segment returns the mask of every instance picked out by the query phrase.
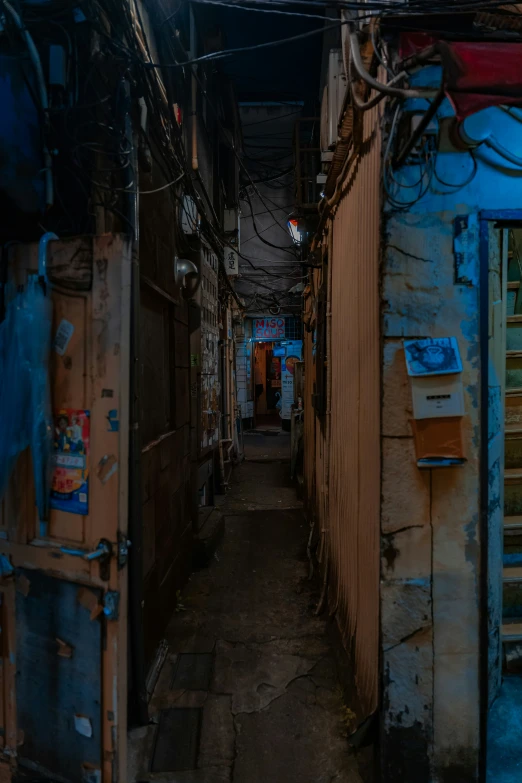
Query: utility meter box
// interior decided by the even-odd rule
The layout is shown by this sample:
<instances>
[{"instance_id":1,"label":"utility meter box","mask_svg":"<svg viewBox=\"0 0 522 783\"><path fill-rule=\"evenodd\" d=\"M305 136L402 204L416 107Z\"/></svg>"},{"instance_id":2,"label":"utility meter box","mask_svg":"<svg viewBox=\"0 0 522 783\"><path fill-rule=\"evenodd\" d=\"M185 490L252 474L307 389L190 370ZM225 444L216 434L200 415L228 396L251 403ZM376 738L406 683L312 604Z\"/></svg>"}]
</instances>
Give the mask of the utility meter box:
<instances>
[{"instance_id":1,"label":"utility meter box","mask_svg":"<svg viewBox=\"0 0 522 783\"><path fill-rule=\"evenodd\" d=\"M438 467L461 464L465 461L463 450L461 427L462 418L465 413L462 377L462 367L457 340L451 337L404 341L404 346L407 371L410 378L414 418L411 423L415 441L418 467Z\"/></svg>"},{"instance_id":2,"label":"utility meter box","mask_svg":"<svg viewBox=\"0 0 522 783\"><path fill-rule=\"evenodd\" d=\"M464 416L464 401L461 374L457 375L413 377L411 382L414 418L419 419Z\"/></svg>"}]
</instances>

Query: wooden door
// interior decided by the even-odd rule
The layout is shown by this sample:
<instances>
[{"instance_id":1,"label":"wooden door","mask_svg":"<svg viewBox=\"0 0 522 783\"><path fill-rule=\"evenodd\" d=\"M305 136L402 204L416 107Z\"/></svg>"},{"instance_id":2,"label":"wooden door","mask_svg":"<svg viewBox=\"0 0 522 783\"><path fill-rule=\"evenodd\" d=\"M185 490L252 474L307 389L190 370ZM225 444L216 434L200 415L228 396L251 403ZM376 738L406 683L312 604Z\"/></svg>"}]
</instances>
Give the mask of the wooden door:
<instances>
[{"instance_id":1,"label":"wooden door","mask_svg":"<svg viewBox=\"0 0 522 783\"><path fill-rule=\"evenodd\" d=\"M9 780L17 765L73 783L123 783L126 779L128 450L131 247L127 239L111 235L49 243L49 289L54 308L50 373L54 416L55 470L49 524L41 529L37 522L30 454L21 455L0 510L0 545L2 578L0 584L2 654L0 720L1 780ZM37 244L17 247L10 271L20 284L37 265Z\"/></svg>"}]
</instances>

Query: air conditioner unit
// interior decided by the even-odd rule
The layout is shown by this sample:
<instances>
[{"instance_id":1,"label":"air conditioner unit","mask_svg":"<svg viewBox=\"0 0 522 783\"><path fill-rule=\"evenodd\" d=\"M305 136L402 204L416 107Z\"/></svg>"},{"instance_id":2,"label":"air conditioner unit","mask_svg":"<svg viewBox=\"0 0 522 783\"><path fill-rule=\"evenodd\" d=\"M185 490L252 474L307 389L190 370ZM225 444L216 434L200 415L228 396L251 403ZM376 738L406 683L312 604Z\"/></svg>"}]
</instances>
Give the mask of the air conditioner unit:
<instances>
[{"instance_id":1,"label":"air conditioner unit","mask_svg":"<svg viewBox=\"0 0 522 783\"><path fill-rule=\"evenodd\" d=\"M196 203L190 195L184 195L182 201L180 209L181 215L181 225L183 233L187 235L194 235L199 233L200 219Z\"/></svg>"},{"instance_id":2,"label":"air conditioner unit","mask_svg":"<svg viewBox=\"0 0 522 783\"><path fill-rule=\"evenodd\" d=\"M240 246L240 230L241 218L238 207L224 210L223 229L225 234L229 235L229 242L239 250Z\"/></svg>"},{"instance_id":3,"label":"air conditioner unit","mask_svg":"<svg viewBox=\"0 0 522 783\"><path fill-rule=\"evenodd\" d=\"M347 82L344 65L342 51L341 49L331 49L329 56L328 81L328 148L332 149L335 145L337 141L339 120L345 97L347 86Z\"/></svg>"},{"instance_id":4,"label":"air conditioner unit","mask_svg":"<svg viewBox=\"0 0 522 783\"><path fill-rule=\"evenodd\" d=\"M321 162L330 162L333 156L333 152L329 148L329 125L328 102L328 86L326 85L323 90L321 109L320 132Z\"/></svg>"}]
</instances>

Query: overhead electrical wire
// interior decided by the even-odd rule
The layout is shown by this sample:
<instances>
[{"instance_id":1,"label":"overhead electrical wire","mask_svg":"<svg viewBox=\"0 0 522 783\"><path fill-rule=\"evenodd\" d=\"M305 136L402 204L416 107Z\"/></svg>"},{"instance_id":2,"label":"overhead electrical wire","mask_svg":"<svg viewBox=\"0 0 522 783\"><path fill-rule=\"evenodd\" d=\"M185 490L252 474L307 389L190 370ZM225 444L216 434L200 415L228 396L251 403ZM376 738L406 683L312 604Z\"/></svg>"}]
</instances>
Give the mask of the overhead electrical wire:
<instances>
[{"instance_id":1,"label":"overhead electrical wire","mask_svg":"<svg viewBox=\"0 0 522 783\"><path fill-rule=\"evenodd\" d=\"M236 158L241 169L247 178L248 184L252 186L261 203L265 206L276 222L279 223L272 210L268 207L265 199L257 187L250 174L245 164L233 143L230 143L230 147ZM212 101L209 100L208 94L199 77L195 68L191 65L191 70L207 101L208 105L211 109L219 125L223 127L217 111ZM277 249L286 251L295 256L295 249L290 247L286 248L274 245L265 239L260 237L262 242ZM252 206L248 192L245 190L245 195L249 203L251 214L255 214ZM255 233L258 234L257 225L253 217L252 221ZM272 200L267 197L268 201Z\"/></svg>"},{"instance_id":2,"label":"overhead electrical wire","mask_svg":"<svg viewBox=\"0 0 522 783\"><path fill-rule=\"evenodd\" d=\"M147 68L157 69L170 68L179 68L227 58L237 54L275 47L305 39L319 34L323 34L330 30L337 29L349 23L340 21L333 24L322 27L282 39L278 39L248 46L231 49L208 54L179 63L158 63L152 62L148 63L144 63Z\"/></svg>"},{"instance_id":3,"label":"overhead electrical wire","mask_svg":"<svg viewBox=\"0 0 522 783\"><path fill-rule=\"evenodd\" d=\"M252 7L233 2L225 2L225 0L193 0L193 2L200 4L211 5L225 7L248 12L261 12L273 14L304 18L317 19L325 19L325 15L301 12L280 10L275 8L269 9Z\"/></svg>"},{"instance_id":4,"label":"overhead electrical wire","mask_svg":"<svg viewBox=\"0 0 522 783\"><path fill-rule=\"evenodd\" d=\"M229 57L237 53L257 50L272 46L278 46L285 43L321 33L334 28L338 28L343 24L349 24L349 22L338 22L335 24L329 25L325 25L320 28L295 36L236 49L226 50L201 57L174 63L153 63L149 53L150 62L144 60L138 49L133 32L130 38L134 47L134 51L118 41L114 41L114 46L127 56L131 56L133 61L138 61L142 69L146 72L156 68L182 68L186 66L191 66L190 71L195 72L193 64L206 62L210 60L216 60L225 57ZM191 175L186 166L181 163L181 174L178 170L174 178L166 177L167 182L156 188L141 191L144 195L148 193L156 193L170 188L174 188L176 184L184 180L189 191L195 198L202 215L203 222L205 225L205 230L209 231L213 239L219 246L223 247L228 246L221 235L221 231L220 226L215 223L214 215L213 220L209 221L202 206L201 197L194 189L194 183ZM253 187L256 194L263 204L268 207L267 202L275 203L267 194L262 194L256 187L257 184L263 184L268 187L273 186L279 189L285 189L285 185L281 183L274 184L286 175L281 173L258 180L254 179L250 173L247 178L249 182L244 192L247 200L250 205L254 227L256 231L255 222L255 217L260 214L271 214L275 221L274 212L285 211L280 205L276 205L274 209L267 208L265 212L254 213L248 188ZM406 7L406 3L396 3L392 9L387 3L372 3L368 4L358 3L336 3L335 7L340 8L364 9L366 12L369 8L374 9L379 8L380 12L388 15L392 15L399 12L403 13L407 7L408 14L417 13L419 9L422 11L432 11L426 2L417 0L412 0ZM324 18L320 16L289 11L281 11L277 9L267 9L247 7L242 4L233 2L221 2L221 0L196 0L196 2L204 2L208 4L222 5L243 10L252 10L269 13L283 13L286 15L296 15ZM426 161L422 176L421 181L427 176L431 178L434 177L440 181L444 186L453 188L465 186L458 183L446 183L440 179L436 170L436 159L433 159L433 154L429 149L425 149ZM477 8L495 7L501 3L483 3L470 1L468 2L461 2L451 6L451 12L461 9L467 10ZM115 169L107 168L107 173L115 173L129 167L129 161L124 158L129 155L129 151L121 149L115 152L106 151L110 160L111 155L122 158L121 165ZM109 185L105 186L101 183L92 183L96 186L112 191L122 193L139 193L139 188L132 190L130 185L123 187L117 187ZM316 2L313 0L307 0L297 4L324 8L331 7L332 3ZM419 91L410 91L397 88L397 91L391 94L397 97L412 97L411 93L415 93L415 97L419 97ZM167 144L161 143L157 146L163 157L168 147L169 141ZM296 254L295 248L284 248L279 246L271 245L279 250L286 250L291 251L291 255L295 256ZM87 142L81 142L76 148L79 155L83 148L88 149ZM269 162L260 160L255 165L270 167ZM273 0L273 4L283 8L286 3ZM380 90L384 87L393 87L393 85L383 85L379 84L373 88ZM163 139L166 141L167 137L175 129L173 125ZM449 4L446 6L437 7L437 11L449 9ZM247 171L243 161L240 163L243 173ZM207 98L207 102L212 106L205 89L203 87L203 92ZM255 145L245 139L248 146L255 149ZM217 123L223 128L218 114L216 115ZM179 196L173 190L173 194L178 202L180 201ZM284 232L286 230L277 219L277 223ZM168 166L169 168L175 162L173 157ZM237 157L238 154L232 142L232 148ZM203 190L204 196L208 201L208 194ZM300 113L297 111L291 112L289 116ZM178 140L177 144L179 153L181 145ZM157 132L157 126L153 125L153 131ZM260 144L260 148L267 149L271 149ZM141 18L139 22L144 32ZM390 179L393 179L393 175L389 171ZM296 266L300 263L296 256ZM427 93L426 90L421 97L425 97ZM269 229L262 229L262 233ZM144 35L145 42L147 40L146 35ZM277 171L277 166L272 168ZM470 176L474 176L473 171ZM168 18L162 21L168 21ZM475 166L476 161L473 158ZM395 79L398 77L391 77Z\"/></svg>"},{"instance_id":5,"label":"overhead electrical wire","mask_svg":"<svg viewBox=\"0 0 522 783\"><path fill-rule=\"evenodd\" d=\"M265 119L252 122L248 123L242 125L243 130L250 127L274 122L278 122L282 119L302 113L303 107L301 106L300 108L288 113L280 115L275 115Z\"/></svg>"},{"instance_id":6,"label":"overhead electrical wire","mask_svg":"<svg viewBox=\"0 0 522 783\"><path fill-rule=\"evenodd\" d=\"M252 223L255 233L260 241L270 247L279 250L289 253L295 257L296 253L295 248L291 246L279 246L262 237L258 229L254 214L253 206L247 191L244 191L249 205L252 218ZM276 224L284 231L288 233L278 220L272 215Z\"/></svg>"},{"instance_id":7,"label":"overhead electrical wire","mask_svg":"<svg viewBox=\"0 0 522 783\"><path fill-rule=\"evenodd\" d=\"M139 188L132 189L132 182L122 187L112 183L108 179L104 182L95 181L90 172L84 172L92 186L103 190L107 192L119 193L123 195L140 193L144 195L156 193L168 189L172 189L173 194L179 202L179 197L174 189L178 183L184 180L189 187L189 191L194 195L204 224L204 230L209 231L211 239L221 248L227 245L220 233L220 227L216 225L212 225L207 219L198 194L194 190L191 178L186 166L178 158L178 164L182 170L173 178L165 177L168 181L156 188L152 188L140 190ZM144 74L152 69L147 67L147 63L139 52L132 27L129 23L127 26L127 45L124 39L118 39L111 31L111 39L107 39L107 41L119 55L123 68L125 68L125 58L131 58L131 62L136 63L142 68ZM90 150L91 154L98 151L104 155L108 155L109 161L113 156L114 160L121 158L121 165L108 167L106 170L107 175L112 176L129 167L129 161L128 157L131 151L129 148L123 149L120 144L119 149L112 151L109 149L101 147L94 149L91 142L88 140L78 142L75 148L79 154L82 149ZM171 123L166 125L163 121L159 123L150 123L151 128L157 138L156 149L164 158L168 168L171 168L170 155L165 156L168 149L172 149L172 137L171 133L176 127ZM152 114L158 107L161 111L161 97L157 92L157 86L155 78L152 83L146 77L143 84L148 83L145 93L145 100L149 105L149 110ZM99 102L85 100L77 107L90 108L95 108L106 103L110 99L109 95L99 96ZM274 210L270 208L261 193L257 190L256 181L248 175L252 185L263 203L267 208L265 212L274 215ZM103 201L100 205L107 209L114 211L122 220L127 221L127 217L117 209L115 205L110 205L107 201ZM265 270L255 266L249 259L245 259L254 270L258 269L264 274L270 274L269 270ZM118 138L118 134L122 131L114 129L115 135L115 142ZM281 210L281 205L277 205L276 211L284 211L286 204ZM284 278L273 272L273 277L282 279ZM99 167L93 167L92 171L96 170L101 174ZM123 22L123 28L127 20L124 13ZM142 20L140 18L139 23L144 33ZM150 147L153 157L156 159L152 146ZM168 137L163 131L168 127ZM180 203L182 209L185 209L182 200ZM142 38L147 42L145 33ZM167 143L162 142L162 135ZM178 144L178 151L183 146ZM152 99L153 93L156 93L156 97ZM217 120L221 126L220 120L218 115ZM293 256L295 248L291 248ZM106 129L110 130L108 124ZM237 150L234 151L237 156ZM80 159L76 162L80 163Z\"/></svg>"},{"instance_id":8,"label":"overhead electrical wire","mask_svg":"<svg viewBox=\"0 0 522 783\"><path fill-rule=\"evenodd\" d=\"M453 183L447 182L441 178L437 171L436 165L437 163L438 153L436 149L434 152L433 173L436 180L444 186L450 188L455 191L457 191L465 187L471 183L476 175L478 170L478 163L472 150L467 150L471 158L472 164L472 169L469 175L463 182L457 183Z\"/></svg>"},{"instance_id":9,"label":"overhead electrical wire","mask_svg":"<svg viewBox=\"0 0 522 783\"><path fill-rule=\"evenodd\" d=\"M213 224L208 218L200 196L194 186L186 158L180 130L174 122L169 118L167 125L163 121L159 123L159 127L163 129L170 127L177 135L178 161L177 165L182 169L181 177L178 173L177 179L184 179L187 188L194 199L203 223L203 230L220 259L220 269L223 263L221 255L223 244L222 239L219 235L219 227ZM159 139L158 149L164 157L167 164L169 166L168 158L165 154L167 150L173 150L171 136L164 145ZM146 64L141 56L135 57L133 52L128 47L124 47L133 59L137 60L145 73L151 69L146 69ZM137 8L138 19L142 32L142 36L147 44L147 39L139 10ZM237 295L230 285L229 281L225 274L225 283L234 297L239 302ZM160 95L152 106L152 111L163 105ZM176 193L172 191L183 210L186 211L183 201ZM131 39L136 47L135 37L131 24L129 30ZM158 123L152 123L153 129L157 129ZM147 50L148 57L151 58L150 52ZM154 89L157 89L156 80L154 80L155 85ZM165 185L170 186L170 182Z\"/></svg>"},{"instance_id":10,"label":"overhead electrical wire","mask_svg":"<svg viewBox=\"0 0 522 783\"><path fill-rule=\"evenodd\" d=\"M219 227L207 218L205 210L200 200L199 194L193 185L191 178L187 176L187 183L198 205L198 209L201 215L207 235L210 233L207 237L211 244L215 245L215 250L218 251L218 258L224 244L222 238L219 234ZM198 178L206 200L213 215L213 219L217 221L213 206L205 189L201 178ZM237 301L237 296L230 284L227 276L225 274L227 286L234 297ZM143 36L146 40L146 35L140 14L139 19ZM149 51L148 53L149 59L152 59ZM220 264L222 265L222 259L220 258Z\"/></svg>"},{"instance_id":11,"label":"overhead electrical wire","mask_svg":"<svg viewBox=\"0 0 522 783\"><path fill-rule=\"evenodd\" d=\"M238 161L239 165L246 175L250 183L263 204L269 212L272 212L264 200L261 194L249 173L245 165L233 144L228 139L228 135L225 133L225 138L229 141L229 145ZM201 90L207 101L207 104L211 109L219 126L224 130L218 113L212 101L209 99L207 91L200 78L196 70L192 65L190 69L194 76ZM224 246L232 247L225 241L224 243L220 237L223 245ZM263 237L262 240L265 244L269 244ZM253 220L254 227L256 231L255 220ZM276 220L275 216L272 213L272 217ZM277 247L277 249L282 249L284 248ZM187 61L182 61L186 64L187 64ZM233 249L237 252L236 248Z\"/></svg>"},{"instance_id":12,"label":"overhead electrical wire","mask_svg":"<svg viewBox=\"0 0 522 783\"><path fill-rule=\"evenodd\" d=\"M282 14L290 16L306 18L326 18L319 15L293 10L279 10L279 8L301 6L322 8L326 10L340 10L355 11L358 15L353 21L376 17L376 12L386 17L401 16L413 16L421 13L432 14L466 12L491 8L506 7L506 3L501 0L460 0L456 2L438 3L436 7L425 0L408 0L390 3L385 1L379 2L374 0L355 2L340 0L333 2L328 0L275 0L259 3L254 0L193 0L198 3L223 6L243 11L249 11L268 14ZM267 5L273 6L267 9Z\"/></svg>"}]
</instances>

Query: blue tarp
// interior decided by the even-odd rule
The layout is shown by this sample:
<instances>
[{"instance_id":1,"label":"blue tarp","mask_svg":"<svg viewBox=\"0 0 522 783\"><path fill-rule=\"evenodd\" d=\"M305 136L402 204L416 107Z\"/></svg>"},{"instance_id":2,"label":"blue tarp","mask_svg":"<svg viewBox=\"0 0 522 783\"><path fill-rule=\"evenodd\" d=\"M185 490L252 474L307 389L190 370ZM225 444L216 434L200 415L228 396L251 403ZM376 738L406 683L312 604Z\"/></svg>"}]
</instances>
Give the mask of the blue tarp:
<instances>
[{"instance_id":1,"label":"blue tarp","mask_svg":"<svg viewBox=\"0 0 522 783\"><path fill-rule=\"evenodd\" d=\"M52 306L50 299L46 296L37 276L31 276L22 291L12 292L6 307L6 317L0 325L0 499L4 494L10 477L19 454L30 446L33 466L37 506L40 520L48 520L50 481L51 475L52 423L48 367L51 336Z\"/></svg>"}]
</instances>

